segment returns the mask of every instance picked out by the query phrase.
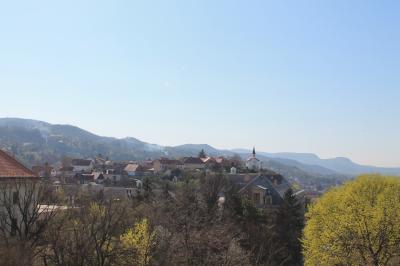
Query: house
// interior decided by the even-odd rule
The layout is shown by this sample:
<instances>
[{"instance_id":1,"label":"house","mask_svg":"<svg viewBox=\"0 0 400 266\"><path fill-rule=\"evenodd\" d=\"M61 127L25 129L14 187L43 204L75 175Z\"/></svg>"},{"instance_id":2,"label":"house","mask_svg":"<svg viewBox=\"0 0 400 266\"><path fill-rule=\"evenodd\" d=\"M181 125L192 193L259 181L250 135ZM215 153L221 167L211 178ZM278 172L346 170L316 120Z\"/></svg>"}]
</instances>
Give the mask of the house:
<instances>
[{"instance_id":1,"label":"house","mask_svg":"<svg viewBox=\"0 0 400 266\"><path fill-rule=\"evenodd\" d=\"M110 181L114 183L121 181L122 177L122 175L118 173L113 169L106 169L108 170L100 171L94 171L89 175L93 175L93 181L97 183L102 183L106 181ZM80 175L84 175L86 174L82 174Z\"/></svg>"},{"instance_id":2,"label":"house","mask_svg":"<svg viewBox=\"0 0 400 266\"><path fill-rule=\"evenodd\" d=\"M128 176L141 176L143 174L144 170L142 166L136 163L130 163L125 166L124 171Z\"/></svg>"},{"instance_id":3,"label":"house","mask_svg":"<svg viewBox=\"0 0 400 266\"><path fill-rule=\"evenodd\" d=\"M247 159L245 164L247 169L253 171L257 171L261 170L261 162L256 156L255 148L253 146L253 152L251 157Z\"/></svg>"},{"instance_id":4,"label":"house","mask_svg":"<svg viewBox=\"0 0 400 266\"><path fill-rule=\"evenodd\" d=\"M28 215L24 215L24 212L32 213L34 208L36 208L35 204L37 195L35 188L35 185L39 180L38 176L32 171L23 165L10 155L0 149L0 208L1 226L5 226L5 233L9 235L15 235L18 229L23 230L24 219L29 219ZM29 201L25 200L29 197Z\"/></svg>"},{"instance_id":5,"label":"house","mask_svg":"<svg viewBox=\"0 0 400 266\"><path fill-rule=\"evenodd\" d=\"M222 157L211 157L201 158L204 164L206 169L213 171L220 171L222 170L229 171L232 165L231 166L231 162L224 157L220 156Z\"/></svg>"},{"instance_id":6,"label":"house","mask_svg":"<svg viewBox=\"0 0 400 266\"><path fill-rule=\"evenodd\" d=\"M147 160L140 162L140 165L145 169L143 170L148 171L153 168L153 161L151 159L147 159Z\"/></svg>"},{"instance_id":7,"label":"house","mask_svg":"<svg viewBox=\"0 0 400 266\"><path fill-rule=\"evenodd\" d=\"M219 166L221 166L221 164L217 162L217 160L215 158L211 157L208 157L204 158L200 158L202 161L205 167L205 168L210 169L215 168Z\"/></svg>"},{"instance_id":8,"label":"house","mask_svg":"<svg viewBox=\"0 0 400 266\"><path fill-rule=\"evenodd\" d=\"M230 163L229 162L225 157L219 156L221 157L218 157L214 158L217 163L222 164L227 164L229 166Z\"/></svg>"},{"instance_id":9,"label":"house","mask_svg":"<svg viewBox=\"0 0 400 266\"><path fill-rule=\"evenodd\" d=\"M103 172L104 181L105 180L106 180L110 181L114 183L121 181L122 177L122 171L119 169L108 169Z\"/></svg>"},{"instance_id":10,"label":"house","mask_svg":"<svg viewBox=\"0 0 400 266\"><path fill-rule=\"evenodd\" d=\"M52 178L56 177L57 173L56 169L46 164L44 166L38 165L33 166L32 169L32 170L35 174L36 175L40 177L45 177L47 178L54 177Z\"/></svg>"},{"instance_id":11,"label":"house","mask_svg":"<svg viewBox=\"0 0 400 266\"><path fill-rule=\"evenodd\" d=\"M94 162L92 160L78 159L73 159L71 162L71 166L73 167L73 171L76 172L82 172L89 173L93 170L94 166Z\"/></svg>"},{"instance_id":12,"label":"house","mask_svg":"<svg viewBox=\"0 0 400 266\"><path fill-rule=\"evenodd\" d=\"M96 157L94 161L95 168L99 168L100 169L104 167L106 163L107 160L101 157Z\"/></svg>"},{"instance_id":13,"label":"house","mask_svg":"<svg viewBox=\"0 0 400 266\"><path fill-rule=\"evenodd\" d=\"M226 158L221 156L222 157L218 157L214 158L217 164L221 165L224 169L230 169L231 166L232 168L232 162Z\"/></svg>"},{"instance_id":14,"label":"house","mask_svg":"<svg viewBox=\"0 0 400 266\"><path fill-rule=\"evenodd\" d=\"M265 209L269 208L273 208L279 205L282 201L285 193L290 187L290 183L282 176L278 174L271 171L265 171L264 173L258 174L229 174L228 177L232 184L234 184L241 195L251 201L256 207Z\"/></svg>"},{"instance_id":15,"label":"house","mask_svg":"<svg viewBox=\"0 0 400 266\"><path fill-rule=\"evenodd\" d=\"M216 159L212 157L206 157L204 158L199 158L201 159L203 163L207 164L211 164L216 163Z\"/></svg>"},{"instance_id":16,"label":"house","mask_svg":"<svg viewBox=\"0 0 400 266\"><path fill-rule=\"evenodd\" d=\"M94 174L78 173L77 173L74 178L76 183L81 184L88 184L95 181L95 176Z\"/></svg>"},{"instance_id":17,"label":"house","mask_svg":"<svg viewBox=\"0 0 400 266\"><path fill-rule=\"evenodd\" d=\"M206 165L201 158L197 157L184 157L182 160L184 164L184 169L190 170L203 169L204 169Z\"/></svg>"},{"instance_id":18,"label":"house","mask_svg":"<svg viewBox=\"0 0 400 266\"><path fill-rule=\"evenodd\" d=\"M66 167L62 167L58 169L57 174L56 176L62 178L70 178L74 177L75 174L73 170L75 169L71 166L64 166Z\"/></svg>"},{"instance_id":19,"label":"house","mask_svg":"<svg viewBox=\"0 0 400 266\"><path fill-rule=\"evenodd\" d=\"M178 160L171 159L165 158L160 158L162 159L155 160L153 163L154 174L155 173L161 173L167 171L165 170L183 169L184 167L184 163Z\"/></svg>"},{"instance_id":20,"label":"house","mask_svg":"<svg viewBox=\"0 0 400 266\"><path fill-rule=\"evenodd\" d=\"M108 166L106 168L108 172L107 174L112 174L110 173L122 175L124 174L124 168L131 162L113 162L113 164Z\"/></svg>"},{"instance_id":21,"label":"house","mask_svg":"<svg viewBox=\"0 0 400 266\"><path fill-rule=\"evenodd\" d=\"M94 171L92 173L94 177L94 181L97 183L103 183L105 179L103 173L104 172Z\"/></svg>"}]
</instances>

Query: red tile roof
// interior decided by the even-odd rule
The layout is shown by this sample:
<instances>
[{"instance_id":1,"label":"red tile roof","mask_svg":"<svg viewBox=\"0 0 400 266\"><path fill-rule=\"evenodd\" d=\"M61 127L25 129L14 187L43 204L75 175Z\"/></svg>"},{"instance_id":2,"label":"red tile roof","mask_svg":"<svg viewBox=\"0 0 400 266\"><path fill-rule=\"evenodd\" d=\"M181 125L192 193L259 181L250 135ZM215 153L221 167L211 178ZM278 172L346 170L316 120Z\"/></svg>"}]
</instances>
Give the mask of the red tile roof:
<instances>
[{"instance_id":1,"label":"red tile roof","mask_svg":"<svg viewBox=\"0 0 400 266\"><path fill-rule=\"evenodd\" d=\"M37 176L29 169L23 165L14 158L5 152L1 150L0 151L0 178L36 178Z\"/></svg>"}]
</instances>

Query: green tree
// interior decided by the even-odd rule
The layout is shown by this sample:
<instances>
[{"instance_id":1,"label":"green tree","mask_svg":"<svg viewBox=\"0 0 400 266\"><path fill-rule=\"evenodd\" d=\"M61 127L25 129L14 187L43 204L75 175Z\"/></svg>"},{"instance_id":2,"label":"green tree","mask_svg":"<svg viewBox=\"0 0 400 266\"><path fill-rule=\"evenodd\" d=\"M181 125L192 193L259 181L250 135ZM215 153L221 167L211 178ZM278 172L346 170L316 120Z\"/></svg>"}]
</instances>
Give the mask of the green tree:
<instances>
[{"instance_id":1,"label":"green tree","mask_svg":"<svg viewBox=\"0 0 400 266\"><path fill-rule=\"evenodd\" d=\"M293 190L290 188L285 192L283 202L280 206L277 212L276 221L276 231L278 240L284 249L278 259L282 264L287 265L302 265L301 243L301 239L304 222L304 213L301 204L293 194Z\"/></svg>"},{"instance_id":2,"label":"green tree","mask_svg":"<svg viewBox=\"0 0 400 266\"><path fill-rule=\"evenodd\" d=\"M393 260L400 255L400 182L398 178L375 175L364 175L340 187L333 189L324 195L316 204L312 205L306 215L307 223L304 232L304 253L306 265L399 265Z\"/></svg>"},{"instance_id":3,"label":"green tree","mask_svg":"<svg viewBox=\"0 0 400 266\"><path fill-rule=\"evenodd\" d=\"M143 188L144 196L145 198L149 197L152 191L152 183L149 177L145 177L143 181Z\"/></svg>"}]
</instances>

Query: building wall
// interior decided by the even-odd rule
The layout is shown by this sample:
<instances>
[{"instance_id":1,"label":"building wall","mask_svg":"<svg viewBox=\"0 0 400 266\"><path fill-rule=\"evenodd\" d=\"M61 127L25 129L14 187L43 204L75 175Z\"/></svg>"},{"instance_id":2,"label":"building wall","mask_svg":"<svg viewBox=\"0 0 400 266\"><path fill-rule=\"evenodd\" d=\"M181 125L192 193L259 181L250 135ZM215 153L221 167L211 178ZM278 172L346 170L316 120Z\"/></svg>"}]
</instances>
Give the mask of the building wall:
<instances>
[{"instance_id":1,"label":"building wall","mask_svg":"<svg viewBox=\"0 0 400 266\"><path fill-rule=\"evenodd\" d=\"M160 161L156 160L157 161L154 161L153 165L154 171L155 173L159 173L163 171L164 171L163 166Z\"/></svg>"},{"instance_id":2,"label":"building wall","mask_svg":"<svg viewBox=\"0 0 400 266\"><path fill-rule=\"evenodd\" d=\"M270 191L266 190L260 188L256 186L252 186L247 189L247 190L245 194L246 198L249 200L257 207L266 208L264 207L272 206L272 197L269 192ZM258 196L255 195L259 194L258 195Z\"/></svg>"},{"instance_id":3,"label":"building wall","mask_svg":"<svg viewBox=\"0 0 400 266\"><path fill-rule=\"evenodd\" d=\"M248 169L255 170L259 170L260 168L260 161L259 161L256 159L251 159L247 161L246 162L246 166Z\"/></svg>"},{"instance_id":4,"label":"building wall","mask_svg":"<svg viewBox=\"0 0 400 266\"><path fill-rule=\"evenodd\" d=\"M28 205L28 201L24 203L23 199L25 194L35 189L33 181L31 181L24 179L23 181L19 182L15 180L5 181L0 181L0 214L2 215L4 214L7 220L6 221L7 225L0 225L6 227L6 230L10 235L11 231L11 222L9 218L9 214L8 214L4 205L8 203L12 204L12 210L11 208L12 215L16 220L17 226L24 226L21 224L22 218L23 213L19 210L17 202L24 206L24 204ZM33 199L28 207L28 208L33 209L34 206L33 203L36 203L37 195L37 190L33 192ZM17 193L18 197L14 199L17 200L16 204L13 204L14 197L14 193ZM0 219L1 223L4 219Z\"/></svg>"},{"instance_id":5,"label":"building wall","mask_svg":"<svg viewBox=\"0 0 400 266\"><path fill-rule=\"evenodd\" d=\"M114 182L118 182L121 181L122 177L121 175L117 174L103 174L105 180L109 180Z\"/></svg>"},{"instance_id":6,"label":"building wall","mask_svg":"<svg viewBox=\"0 0 400 266\"><path fill-rule=\"evenodd\" d=\"M164 164L157 160L153 162L154 173L158 173L163 172L167 170L180 169L184 169L184 165L176 164Z\"/></svg>"},{"instance_id":7,"label":"building wall","mask_svg":"<svg viewBox=\"0 0 400 266\"><path fill-rule=\"evenodd\" d=\"M73 171L76 172L89 172L93 170L93 165L91 164L88 166L75 166L74 164L73 169L74 167Z\"/></svg>"}]
</instances>

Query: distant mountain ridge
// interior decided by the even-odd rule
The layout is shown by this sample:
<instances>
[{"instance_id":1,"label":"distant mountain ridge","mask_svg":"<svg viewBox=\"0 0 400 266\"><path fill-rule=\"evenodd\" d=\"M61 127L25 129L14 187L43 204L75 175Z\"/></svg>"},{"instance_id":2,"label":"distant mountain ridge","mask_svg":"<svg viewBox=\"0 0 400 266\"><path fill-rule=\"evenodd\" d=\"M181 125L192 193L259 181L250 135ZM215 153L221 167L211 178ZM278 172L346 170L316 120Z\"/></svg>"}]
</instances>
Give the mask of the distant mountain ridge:
<instances>
[{"instance_id":1,"label":"distant mountain ridge","mask_svg":"<svg viewBox=\"0 0 400 266\"><path fill-rule=\"evenodd\" d=\"M232 156L237 153L244 158L249 157L252 151L243 149L229 150L217 149L207 144L187 144L171 147L152 144L130 137L120 139L116 138L99 136L75 126L52 124L43 121L15 118L0 118L0 148L8 150L29 165L38 164L47 161L51 163L57 162L64 156L85 158L94 157L100 154L114 160L144 160L149 158L170 157L196 156L202 148L210 156ZM257 156L262 160L264 166L290 176L301 176L305 178L322 177L345 177L349 175L355 175L366 172L377 172L400 175L400 168L383 168L359 165L346 158L320 159L316 154L288 153L275 153L257 152Z\"/></svg>"},{"instance_id":2,"label":"distant mountain ridge","mask_svg":"<svg viewBox=\"0 0 400 266\"><path fill-rule=\"evenodd\" d=\"M319 166L336 172L345 174L350 175L358 175L364 173L377 173L393 175L400 175L400 168L381 167L362 165L355 163L349 159L344 157L339 157L327 159L322 159L315 154L309 153L294 153L290 152L274 153L260 152L258 153L270 158L277 159L287 159L296 161L303 164L310 165ZM234 150L244 152L246 150L240 149ZM251 150L247 150L249 152Z\"/></svg>"}]
</instances>

